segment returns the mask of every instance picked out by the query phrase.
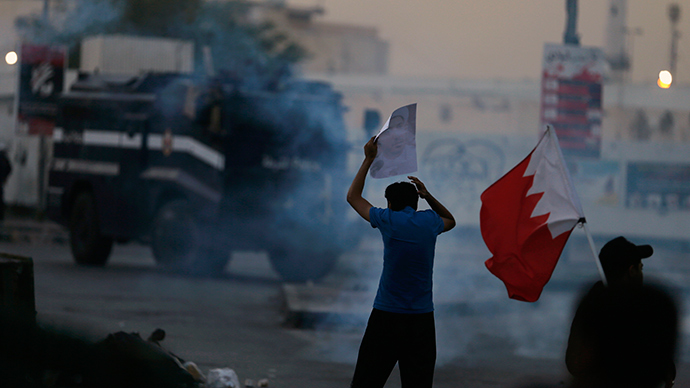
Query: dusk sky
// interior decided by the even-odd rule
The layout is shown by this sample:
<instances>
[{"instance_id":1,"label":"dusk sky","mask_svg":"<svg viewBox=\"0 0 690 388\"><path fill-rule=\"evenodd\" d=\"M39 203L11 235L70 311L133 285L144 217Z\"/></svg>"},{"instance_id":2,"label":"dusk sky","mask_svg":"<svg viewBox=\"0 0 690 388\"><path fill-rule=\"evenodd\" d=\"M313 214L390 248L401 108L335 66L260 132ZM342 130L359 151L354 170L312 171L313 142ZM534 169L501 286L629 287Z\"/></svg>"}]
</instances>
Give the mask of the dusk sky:
<instances>
[{"instance_id":1,"label":"dusk sky","mask_svg":"<svg viewBox=\"0 0 690 388\"><path fill-rule=\"evenodd\" d=\"M538 79L544 42L562 43L566 20L565 0L310 0L288 0L288 4L298 6L322 5L326 12L318 20L377 27L381 37L390 43L390 73L394 75L413 75L437 77L472 78ZM659 71L670 67L671 25L668 15L669 3L680 4L681 12L678 28L681 33L678 50L677 68L675 82L690 84L690 0L628 0L627 24L630 29L641 28L642 34L633 36L633 82L655 82ZM609 4L609 0L579 0L578 32L583 46L602 46L605 41L606 20Z\"/></svg>"}]
</instances>

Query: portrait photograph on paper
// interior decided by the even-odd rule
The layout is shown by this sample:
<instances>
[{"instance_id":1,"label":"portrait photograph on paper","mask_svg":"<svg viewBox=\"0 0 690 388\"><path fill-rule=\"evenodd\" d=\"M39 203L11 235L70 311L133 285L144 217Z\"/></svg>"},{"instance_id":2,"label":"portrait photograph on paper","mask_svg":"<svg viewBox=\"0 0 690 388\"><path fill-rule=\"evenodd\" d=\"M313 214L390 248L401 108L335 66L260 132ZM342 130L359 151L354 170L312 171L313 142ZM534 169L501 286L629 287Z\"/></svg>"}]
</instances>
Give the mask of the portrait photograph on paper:
<instances>
[{"instance_id":1,"label":"portrait photograph on paper","mask_svg":"<svg viewBox=\"0 0 690 388\"><path fill-rule=\"evenodd\" d=\"M380 179L400 175L412 173L417 171L416 141L416 109L417 103L398 108L393 112L377 135L378 152L370 170L370 174L372 178Z\"/></svg>"}]
</instances>

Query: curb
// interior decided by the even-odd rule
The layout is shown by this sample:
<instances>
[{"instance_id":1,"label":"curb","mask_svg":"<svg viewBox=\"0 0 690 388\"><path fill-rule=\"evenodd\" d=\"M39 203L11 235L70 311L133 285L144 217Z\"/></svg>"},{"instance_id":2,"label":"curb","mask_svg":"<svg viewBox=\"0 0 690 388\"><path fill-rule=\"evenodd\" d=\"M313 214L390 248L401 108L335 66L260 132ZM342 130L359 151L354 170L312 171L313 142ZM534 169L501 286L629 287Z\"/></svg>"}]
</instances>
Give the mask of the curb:
<instances>
[{"instance_id":1,"label":"curb","mask_svg":"<svg viewBox=\"0 0 690 388\"><path fill-rule=\"evenodd\" d=\"M34 220L9 218L4 220L0 226L0 241L4 242L38 244L58 244L62 245L69 243L69 232L60 225L49 221L38 221Z\"/></svg>"}]
</instances>

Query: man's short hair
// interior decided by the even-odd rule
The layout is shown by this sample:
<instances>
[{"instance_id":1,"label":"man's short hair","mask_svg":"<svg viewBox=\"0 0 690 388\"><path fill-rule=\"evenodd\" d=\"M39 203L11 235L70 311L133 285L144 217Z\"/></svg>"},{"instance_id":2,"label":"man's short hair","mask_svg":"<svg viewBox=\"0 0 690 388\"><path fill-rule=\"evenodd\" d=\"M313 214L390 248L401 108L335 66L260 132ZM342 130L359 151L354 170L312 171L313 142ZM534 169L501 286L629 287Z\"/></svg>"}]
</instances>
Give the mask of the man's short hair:
<instances>
[{"instance_id":1,"label":"man's short hair","mask_svg":"<svg viewBox=\"0 0 690 388\"><path fill-rule=\"evenodd\" d=\"M652 256L653 252L653 248L649 245L636 245L621 236L620 236L604 244L599 254L599 258L606 277L610 281L620 279L628 270L631 265L639 264L641 260Z\"/></svg>"},{"instance_id":2,"label":"man's short hair","mask_svg":"<svg viewBox=\"0 0 690 388\"><path fill-rule=\"evenodd\" d=\"M417 210L418 200L418 193L415 185L409 182L397 182L388 186L385 191L385 198L389 201L391 210L396 211L400 211L409 206L416 210Z\"/></svg>"}]
</instances>

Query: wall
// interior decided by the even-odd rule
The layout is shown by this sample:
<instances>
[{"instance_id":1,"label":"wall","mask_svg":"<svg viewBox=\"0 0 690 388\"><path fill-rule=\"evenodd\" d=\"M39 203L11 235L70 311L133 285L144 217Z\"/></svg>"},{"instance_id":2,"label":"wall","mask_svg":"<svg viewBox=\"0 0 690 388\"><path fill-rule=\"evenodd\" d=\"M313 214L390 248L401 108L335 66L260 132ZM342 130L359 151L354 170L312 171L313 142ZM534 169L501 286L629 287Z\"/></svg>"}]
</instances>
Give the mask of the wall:
<instances>
[{"instance_id":1,"label":"wall","mask_svg":"<svg viewBox=\"0 0 690 388\"><path fill-rule=\"evenodd\" d=\"M389 44L378 36L378 30L373 27L328 23L321 23L314 20L325 11L319 7L309 8L286 7L283 3L273 6L257 6L252 12L252 22L269 21L275 25L276 30L286 33L294 41L306 49L309 55L299 66L300 71L307 74L316 73L372 75L385 75L388 71Z\"/></svg>"},{"instance_id":2,"label":"wall","mask_svg":"<svg viewBox=\"0 0 690 388\"><path fill-rule=\"evenodd\" d=\"M349 167L352 175L362 162L362 147L368 138L363 129L364 110L373 109L380 111L381 126L395 108L417 102L417 143L418 175L444 204L452 211L461 226L475 227L479 226L480 195L486 188L520 161L535 147L539 136L540 86L537 82L482 82L471 80L430 80L388 77L368 77L313 75L314 78L331 82L344 96L349 139L352 145ZM690 227L690 139L690 89L678 88L661 92L644 85L628 85L624 90L610 85L604 87L604 117L602 135L601 157L596 159L568 159L568 166L593 233L600 235L623 235L635 237L687 240L687 231ZM405 178L400 176L382 180L367 180L367 193L376 206L385 206L380 197L386 185ZM647 139L639 138L639 111L647 117Z\"/></svg>"}]
</instances>

